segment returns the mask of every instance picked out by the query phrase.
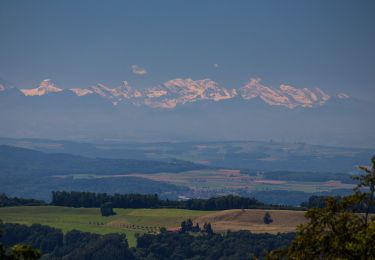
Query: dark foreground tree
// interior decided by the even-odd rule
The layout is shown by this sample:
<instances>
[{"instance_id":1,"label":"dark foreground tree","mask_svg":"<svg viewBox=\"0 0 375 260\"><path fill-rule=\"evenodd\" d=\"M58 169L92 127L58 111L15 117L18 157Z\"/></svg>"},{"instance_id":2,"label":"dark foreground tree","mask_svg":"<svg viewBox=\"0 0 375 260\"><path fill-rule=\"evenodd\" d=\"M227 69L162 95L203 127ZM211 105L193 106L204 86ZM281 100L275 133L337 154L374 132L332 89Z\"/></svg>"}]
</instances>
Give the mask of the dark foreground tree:
<instances>
[{"instance_id":1,"label":"dark foreground tree","mask_svg":"<svg viewBox=\"0 0 375 260\"><path fill-rule=\"evenodd\" d=\"M10 253L6 253L5 247L0 243L0 259L3 260L31 260L38 259L42 256L39 250L35 249L28 245L17 244L12 247L10 251ZM2 235L2 231L0 229L0 236ZM2 222L0 219L0 224L1 226Z\"/></svg>"},{"instance_id":2,"label":"dark foreground tree","mask_svg":"<svg viewBox=\"0 0 375 260\"><path fill-rule=\"evenodd\" d=\"M269 259L375 259L375 218L370 216L369 212L374 206L375 178L375 157L372 157L372 169L361 166L360 168L365 174L355 177L359 182L354 190L354 194L338 200L334 198L327 198L325 208L312 208L307 211L306 216L309 220L308 224L301 225L298 229L296 238L287 249L283 250L274 251L269 254Z\"/></svg>"}]
</instances>

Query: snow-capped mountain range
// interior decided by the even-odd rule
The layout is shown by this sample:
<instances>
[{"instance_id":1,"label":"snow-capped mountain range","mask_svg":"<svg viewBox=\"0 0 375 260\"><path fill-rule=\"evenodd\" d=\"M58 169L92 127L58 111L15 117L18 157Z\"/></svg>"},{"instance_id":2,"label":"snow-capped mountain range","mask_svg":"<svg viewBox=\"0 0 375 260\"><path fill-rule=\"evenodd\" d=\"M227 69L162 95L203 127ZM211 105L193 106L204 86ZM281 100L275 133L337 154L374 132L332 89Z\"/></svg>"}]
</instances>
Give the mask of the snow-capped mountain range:
<instances>
[{"instance_id":1,"label":"snow-capped mountain range","mask_svg":"<svg viewBox=\"0 0 375 260\"><path fill-rule=\"evenodd\" d=\"M83 88L60 86L51 80L44 80L35 88L18 88L0 79L0 136L11 137L34 137L66 139L109 138L124 140L146 140L150 141L177 140L266 140L273 139L287 141L299 141L339 145L375 147L375 125L372 120L375 106L372 102L350 97L344 93L330 94L319 88L299 88L286 84L281 84L276 87L267 86L258 78L251 79L241 86L223 86L210 79L197 80L176 78L148 88L136 88L125 81L117 87L100 84Z\"/></svg>"},{"instance_id":2,"label":"snow-capped mountain range","mask_svg":"<svg viewBox=\"0 0 375 260\"><path fill-rule=\"evenodd\" d=\"M129 102L135 105L145 105L154 108L172 109L183 104L208 100L218 102L231 99L238 97L249 102L257 97L267 104L273 106L282 106L291 109L298 107L310 108L322 106L332 98L332 97L319 88L297 88L286 84L282 84L277 88L263 85L259 78L252 78L245 84L238 88L226 88L221 86L216 82L210 79L194 80L190 78L183 79L177 78L165 82L159 85L140 90L133 87L126 81L123 81L121 85L113 88L102 84L99 84L85 88L63 88L59 86L50 79L43 80L37 88L23 88L18 90L26 97L45 96L52 94L70 93L78 97L97 96L109 101L114 105L124 102ZM0 92L12 87L1 81L0 84ZM340 93L334 96L340 99L346 99L350 97L344 93Z\"/></svg>"}]
</instances>

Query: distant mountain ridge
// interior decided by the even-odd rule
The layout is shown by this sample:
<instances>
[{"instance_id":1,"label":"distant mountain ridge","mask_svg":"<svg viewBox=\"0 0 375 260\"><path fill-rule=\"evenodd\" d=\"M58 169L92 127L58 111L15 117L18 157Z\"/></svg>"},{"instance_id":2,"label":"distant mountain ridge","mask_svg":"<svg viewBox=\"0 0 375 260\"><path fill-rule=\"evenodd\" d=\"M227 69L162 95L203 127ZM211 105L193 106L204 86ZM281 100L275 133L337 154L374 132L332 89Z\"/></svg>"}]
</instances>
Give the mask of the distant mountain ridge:
<instances>
[{"instance_id":1,"label":"distant mountain ridge","mask_svg":"<svg viewBox=\"0 0 375 260\"><path fill-rule=\"evenodd\" d=\"M34 150L5 145L0 145L0 178L10 174L14 175L31 176L46 176L64 174L99 174L106 175L114 174L145 173L170 172L180 172L192 170L205 169L205 166L186 161L172 159L168 161L146 160L115 159L101 158L94 158L62 153L46 153Z\"/></svg>"},{"instance_id":2,"label":"distant mountain ridge","mask_svg":"<svg viewBox=\"0 0 375 260\"><path fill-rule=\"evenodd\" d=\"M33 89L19 89L4 81L0 81L0 136L20 138L24 137L79 140L107 138L119 140L154 141L229 140L276 140L292 142L306 142L339 146L365 147L370 148L375 147L375 125L372 119L375 112L375 104L369 101L365 101L350 97L344 93L332 95L319 88L297 88L284 84L276 88L264 85L260 79L254 78L239 88L227 88L210 79L197 80L177 78L156 86L138 90L125 81L119 87L111 87L101 84L85 88L62 88L51 80L43 80L38 87Z\"/></svg>"},{"instance_id":3,"label":"distant mountain ridge","mask_svg":"<svg viewBox=\"0 0 375 260\"><path fill-rule=\"evenodd\" d=\"M200 101L213 101L218 102L231 99L238 97L249 102L253 99L258 97L268 105L275 106L282 106L291 109L298 107L310 108L322 106L333 98L319 88L296 88L290 85L282 84L277 88L263 85L259 78L253 78L241 87L237 88L226 88L221 86L216 82L210 79L194 80L190 78L176 78L165 82L156 86L140 90L132 87L127 81L123 81L121 85L117 87L111 87L101 84L84 88L69 88L65 89L60 87L53 81L49 79L43 80L37 88L23 88L19 90L26 97L45 96L52 94L70 93L77 97L92 96L96 96L110 102L114 105L127 102L136 105L143 105L154 108L172 109L185 104ZM334 96L341 99L350 98L346 93L340 93ZM8 87L0 82L0 91L6 91Z\"/></svg>"}]
</instances>

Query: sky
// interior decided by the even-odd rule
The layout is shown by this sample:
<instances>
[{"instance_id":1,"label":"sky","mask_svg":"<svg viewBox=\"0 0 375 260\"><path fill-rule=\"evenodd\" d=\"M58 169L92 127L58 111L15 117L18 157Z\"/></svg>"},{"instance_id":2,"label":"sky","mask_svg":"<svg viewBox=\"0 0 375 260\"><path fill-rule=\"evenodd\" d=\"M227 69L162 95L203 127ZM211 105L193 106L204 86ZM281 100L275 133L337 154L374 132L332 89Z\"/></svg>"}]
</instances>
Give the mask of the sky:
<instances>
[{"instance_id":1,"label":"sky","mask_svg":"<svg viewBox=\"0 0 375 260\"><path fill-rule=\"evenodd\" d=\"M131 1L65 0L0 0L0 77L22 88L36 87L42 79L51 78L63 87L85 87L98 83L117 86L125 79L137 88L149 87L177 77L198 79L211 78L224 87L239 87L253 77L260 77L265 85L277 86L281 84L289 84L296 87L319 87L331 94L343 92L364 99L375 100L375 1L336 0L306 1L275 1L169 0L148 1L140 0Z\"/></svg>"}]
</instances>

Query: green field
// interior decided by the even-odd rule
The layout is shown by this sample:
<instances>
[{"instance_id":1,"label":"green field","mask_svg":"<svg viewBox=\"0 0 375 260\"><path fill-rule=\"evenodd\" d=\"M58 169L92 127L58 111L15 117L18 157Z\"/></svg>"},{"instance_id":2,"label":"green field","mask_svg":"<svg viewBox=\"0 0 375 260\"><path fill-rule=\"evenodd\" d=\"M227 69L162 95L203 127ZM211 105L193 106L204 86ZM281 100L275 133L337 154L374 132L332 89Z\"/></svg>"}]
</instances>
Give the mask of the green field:
<instances>
[{"instance_id":1,"label":"green field","mask_svg":"<svg viewBox=\"0 0 375 260\"><path fill-rule=\"evenodd\" d=\"M135 246L135 233L155 233L159 231L160 227L178 227L182 221L189 218L193 219L212 212L202 211L197 211L178 209L115 209L116 215L108 217L102 217L98 208L75 208L51 206L21 206L19 207L10 207L0 208L0 219L4 222L18 223L29 225L37 223L61 229L65 232L75 229L82 231L101 234L112 233L125 233L131 246Z\"/></svg>"},{"instance_id":2,"label":"green field","mask_svg":"<svg viewBox=\"0 0 375 260\"><path fill-rule=\"evenodd\" d=\"M202 170L187 171L180 173L165 173L143 174L140 173L124 175L120 177L125 178L132 176L179 186L184 186L196 191L230 190L244 190L252 192L279 190L292 191L300 191L309 193L318 192L330 192L336 189L345 189L350 190L353 188L353 184L343 183L339 180L332 180L328 179L323 181L301 181L277 179L268 179L261 175L253 175L243 174L240 170L216 169L206 169ZM96 178L103 178L103 176L96 176ZM300 173L301 175L305 173Z\"/></svg>"}]
</instances>

